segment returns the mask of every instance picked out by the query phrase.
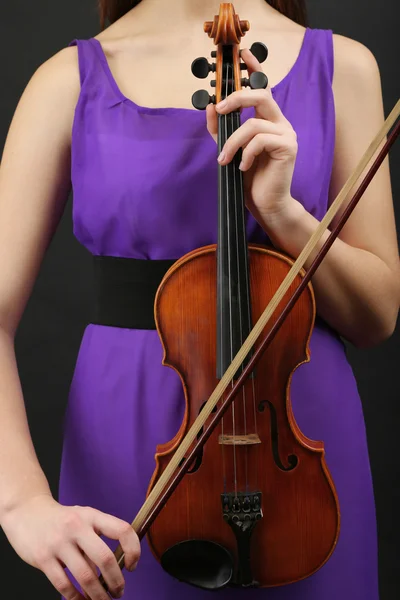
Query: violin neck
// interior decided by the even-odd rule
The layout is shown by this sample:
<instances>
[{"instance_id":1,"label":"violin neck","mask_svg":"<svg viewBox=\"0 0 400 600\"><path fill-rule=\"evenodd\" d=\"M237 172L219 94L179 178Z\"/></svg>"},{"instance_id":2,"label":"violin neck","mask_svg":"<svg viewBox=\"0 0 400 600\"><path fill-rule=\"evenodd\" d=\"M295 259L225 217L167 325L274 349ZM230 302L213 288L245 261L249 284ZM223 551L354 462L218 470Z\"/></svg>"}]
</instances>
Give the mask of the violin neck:
<instances>
[{"instance_id":1,"label":"violin neck","mask_svg":"<svg viewBox=\"0 0 400 600\"><path fill-rule=\"evenodd\" d=\"M218 231L217 254L217 379L221 378L252 329L248 255L243 179L243 174L238 168L241 158L241 149L228 165L218 167ZM236 111L227 115L218 115L218 146L220 152L227 139L240 125L240 112ZM241 369L236 375L240 375Z\"/></svg>"}]
</instances>

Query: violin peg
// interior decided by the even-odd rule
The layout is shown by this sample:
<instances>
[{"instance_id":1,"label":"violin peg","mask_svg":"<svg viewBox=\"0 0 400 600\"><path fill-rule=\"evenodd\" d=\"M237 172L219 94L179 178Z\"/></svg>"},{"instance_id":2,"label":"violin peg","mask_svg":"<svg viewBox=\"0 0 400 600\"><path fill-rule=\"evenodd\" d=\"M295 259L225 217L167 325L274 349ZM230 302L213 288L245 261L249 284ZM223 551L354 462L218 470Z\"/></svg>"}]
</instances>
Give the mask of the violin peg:
<instances>
[{"instance_id":1,"label":"violin peg","mask_svg":"<svg viewBox=\"0 0 400 600\"><path fill-rule=\"evenodd\" d=\"M268 49L266 45L260 42L254 42L250 48L250 50L260 63L264 62L268 56Z\"/></svg>"},{"instance_id":2,"label":"violin peg","mask_svg":"<svg viewBox=\"0 0 400 600\"><path fill-rule=\"evenodd\" d=\"M211 96L206 90L197 90L192 96L192 103L195 108L199 110L205 110L208 104L212 103L215 104L216 100L215 95Z\"/></svg>"},{"instance_id":3,"label":"violin peg","mask_svg":"<svg viewBox=\"0 0 400 600\"><path fill-rule=\"evenodd\" d=\"M260 71L261 72L253 72L248 80L250 85L251 89L263 89L267 88L268 84L268 78L264 73Z\"/></svg>"},{"instance_id":4,"label":"violin peg","mask_svg":"<svg viewBox=\"0 0 400 600\"><path fill-rule=\"evenodd\" d=\"M216 68L215 63L209 63L205 57L201 57L194 60L191 65L191 70L194 76L198 78L206 78L210 71L215 72Z\"/></svg>"}]
</instances>

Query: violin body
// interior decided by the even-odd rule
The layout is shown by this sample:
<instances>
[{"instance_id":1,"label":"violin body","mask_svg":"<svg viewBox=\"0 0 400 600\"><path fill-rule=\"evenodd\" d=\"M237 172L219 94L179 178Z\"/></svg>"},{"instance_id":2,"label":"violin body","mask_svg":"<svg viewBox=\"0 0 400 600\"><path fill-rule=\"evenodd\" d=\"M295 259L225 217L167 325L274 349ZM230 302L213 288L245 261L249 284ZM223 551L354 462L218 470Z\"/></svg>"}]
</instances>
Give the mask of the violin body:
<instances>
[{"instance_id":1,"label":"violin body","mask_svg":"<svg viewBox=\"0 0 400 600\"><path fill-rule=\"evenodd\" d=\"M169 548L188 540L210 540L227 549L233 559L235 575L232 581L238 585L274 586L295 582L312 574L327 561L335 546L339 530L339 513L334 485L325 463L323 442L309 440L297 427L290 403L290 381L295 368L309 360L309 342L315 318L315 302L312 288L309 284L257 366L253 377L248 380L187 474L165 505L148 532L148 542L158 561ZM172 440L157 447L155 472L149 486L148 494L160 478L179 445L218 382L216 375L217 347L217 246L208 246L189 253L175 263L164 277L157 294L155 304L156 323L164 350L163 364L176 370L182 381L187 404L182 425ZM262 246L248 245L252 321L256 322L290 269L292 261L284 255ZM240 522L247 518L251 532L244 540L242 527L238 534L233 521ZM282 302L282 307L302 279L299 275ZM275 322L274 317L263 333L263 337Z\"/></svg>"}]
</instances>

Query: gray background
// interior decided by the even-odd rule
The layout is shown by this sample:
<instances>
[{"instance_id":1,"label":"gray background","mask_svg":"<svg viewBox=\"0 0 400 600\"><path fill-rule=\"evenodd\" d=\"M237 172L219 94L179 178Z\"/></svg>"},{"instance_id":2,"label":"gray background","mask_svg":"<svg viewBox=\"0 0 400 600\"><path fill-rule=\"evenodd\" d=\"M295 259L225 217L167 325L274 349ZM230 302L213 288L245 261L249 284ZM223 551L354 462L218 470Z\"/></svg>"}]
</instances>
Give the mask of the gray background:
<instances>
[{"instance_id":1,"label":"gray background","mask_svg":"<svg viewBox=\"0 0 400 600\"><path fill-rule=\"evenodd\" d=\"M61 427L70 383L82 333L89 317L92 300L91 257L72 235L70 199L61 223L43 263L38 279L17 333L16 346L18 365L23 387L33 439L42 465L56 495L61 452ZM400 596L398 539L400 532L400 517L397 509L400 499L397 421L395 417L400 388L398 375L399 341L399 328L392 338L377 348L366 350L348 349L363 402L367 427L378 517L381 600L393 600ZM0 146L1 150L17 102L30 77L38 66L74 38L86 38L96 35L99 30L95 0L71 0L63 2L13 0L2 5L0 24L0 52L3 59L0 101ZM368 46L376 56L381 72L386 114L392 108L399 95L398 70L397 65L400 49L395 0L351 0L331 0L324 2L313 0L309 2L310 26L329 29L357 40ZM50 600L59 597L44 575L22 562L9 545L2 531L0 535L2 596L18 599L34 597ZM398 172L400 143L391 152L391 169L397 221L400 217L399 200L400 179Z\"/></svg>"}]
</instances>

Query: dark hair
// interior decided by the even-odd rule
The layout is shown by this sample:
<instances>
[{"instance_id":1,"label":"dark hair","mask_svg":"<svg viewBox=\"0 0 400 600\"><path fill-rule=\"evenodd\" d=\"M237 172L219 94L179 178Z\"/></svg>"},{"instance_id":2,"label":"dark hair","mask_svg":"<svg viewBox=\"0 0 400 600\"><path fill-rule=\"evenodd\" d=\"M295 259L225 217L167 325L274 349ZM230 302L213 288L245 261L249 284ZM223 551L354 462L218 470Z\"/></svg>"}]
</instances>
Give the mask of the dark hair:
<instances>
[{"instance_id":1,"label":"dark hair","mask_svg":"<svg viewBox=\"0 0 400 600\"><path fill-rule=\"evenodd\" d=\"M104 29L106 20L112 23L121 17L134 7L139 4L141 0L98 0L98 4L100 13L100 18L101 28ZM307 21L306 0L266 0L271 6L292 20L304 26L307 26Z\"/></svg>"}]
</instances>

